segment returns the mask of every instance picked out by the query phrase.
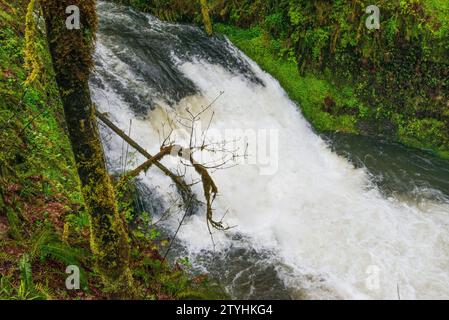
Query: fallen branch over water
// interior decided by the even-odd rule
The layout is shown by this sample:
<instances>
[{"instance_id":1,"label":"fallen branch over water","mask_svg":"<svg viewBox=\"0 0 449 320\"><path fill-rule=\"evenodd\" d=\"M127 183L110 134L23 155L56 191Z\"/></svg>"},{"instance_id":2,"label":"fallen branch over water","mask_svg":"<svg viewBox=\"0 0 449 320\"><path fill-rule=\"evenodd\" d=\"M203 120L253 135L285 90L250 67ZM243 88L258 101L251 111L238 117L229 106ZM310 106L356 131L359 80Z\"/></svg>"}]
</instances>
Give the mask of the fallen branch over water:
<instances>
[{"instance_id":1,"label":"fallen branch over water","mask_svg":"<svg viewBox=\"0 0 449 320\"><path fill-rule=\"evenodd\" d=\"M209 172L207 167L199 163L194 159L193 155L196 150L204 150L208 149L204 138L201 146L193 146L195 125L202 115L211 108L213 104L224 92L220 92L216 99L207 106L202 108L199 113L193 114L189 109L185 109L191 118L183 120L189 120L190 124L180 123L190 131L190 143L189 147L185 148L169 141L173 128L165 139L160 148L159 153L153 156L150 154L135 141L113 123L103 114L96 110L96 116L108 127L136 150L149 159L136 168L124 174L116 186L120 190L130 181L138 176L141 172L146 172L154 165L160 169L175 182L180 192L184 202L187 206L187 210L194 210L190 205L192 201L198 202L190 188L182 178L184 176L177 176L159 162L166 156L178 157L189 162L183 164L186 166L192 166L200 177L206 202L206 214L209 231L212 237L210 226L218 230L228 230L229 228L224 226L222 221L215 221L213 217L213 204L218 193L218 189ZM218 169L225 164L219 164L209 168ZM213 113L209 122L212 122Z\"/></svg>"},{"instance_id":2,"label":"fallen branch over water","mask_svg":"<svg viewBox=\"0 0 449 320\"><path fill-rule=\"evenodd\" d=\"M150 160L155 158L149 153L134 140L130 137L123 131L119 128L103 114L96 110L96 116L108 127L115 133L123 139L138 152L145 157ZM177 176L162 164L160 163L158 159L155 159L153 164L158 168L166 175L171 178L176 185L178 190L182 197L184 202L187 203L194 195L189 185L185 182L181 176Z\"/></svg>"},{"instance_id":3,"label":"fallen branch over water","mask_svg":"<svg viewBox=\"0 0 449 320\"><path fill-rule=\"evenodd\" d=\"M218 230L225 230L230 229L224 226L222 221L215 221L213 218L213 210L212 205L218 193L218 188L207 170L204 166L195 161L189 149L184 149L177 145L170 145L168 146L162 146L159 153L149 159L135 169L125 174L125 176L119 181L118 186L119 189L126 185L129 181L138 176L141 172L145 172L149 170L151 166L157 163L165 157L170 155L175 157L188 158L190 163L201 178L201 181L203 185L204 196L206 200L206 217L209 225Z\"/></svg>"}]
</instances>

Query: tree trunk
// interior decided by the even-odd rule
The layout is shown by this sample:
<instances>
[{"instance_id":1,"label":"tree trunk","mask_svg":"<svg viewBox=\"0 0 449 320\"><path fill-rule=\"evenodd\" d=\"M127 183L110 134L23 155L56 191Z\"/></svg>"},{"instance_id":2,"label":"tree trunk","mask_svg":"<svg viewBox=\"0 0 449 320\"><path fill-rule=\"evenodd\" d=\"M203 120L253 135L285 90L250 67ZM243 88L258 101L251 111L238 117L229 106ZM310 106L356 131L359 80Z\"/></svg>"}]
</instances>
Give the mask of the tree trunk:
<instances>
[{"instance_id":1,"label":"tree trunk","mask_svg":"<svg viewBox=\"0 0 449 320\"><path fill-rule=\"evenodd\" d=\"M209 35L211 35L213 34L213 30L212 23L210 16L209 7L207 3L207 0L200 0L201 5L201 9L203 17L203 21L206 33Z\"/></svg>"},{"instance_id":2,"label":"tree trunk","mask_svg":"<svg viewBox=\"0 0 449 320\"><path fill-rule=\"evenodd\" d=\"M132 278L129 266L129 246L126 227L118 211L115 195L107 169L96 121L94 107L91 100L88 84L89 75L93 65L92 54L97 22L95 0L40 0L46 23L47 36L60 93L64 107L66 122L73 150L82 187L82 192L85 202L90 214L91 226L91 247L95 256L97 269L102 275L107 289L115 299L124 297L132 292ZM70 30L66 28L66 7L76 5L80 11L81 28Z\"/></svg>"}]
</instances>

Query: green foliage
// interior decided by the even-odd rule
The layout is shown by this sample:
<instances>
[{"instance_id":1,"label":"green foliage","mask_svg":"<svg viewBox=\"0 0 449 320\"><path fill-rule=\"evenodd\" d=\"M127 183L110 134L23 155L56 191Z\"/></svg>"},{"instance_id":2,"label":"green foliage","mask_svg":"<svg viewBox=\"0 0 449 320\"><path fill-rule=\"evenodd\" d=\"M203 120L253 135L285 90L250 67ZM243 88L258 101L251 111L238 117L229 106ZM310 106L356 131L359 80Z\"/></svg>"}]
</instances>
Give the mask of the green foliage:
<instances>
[{"instance_id":1,"label":"green foliage","mask_svg":"<svg viewBox=\"0 0 449 320\"><path fill-rule=\"evenodd\" d=\"M275 37L279 36L284 38L285 34L285 26L287 25L282 12L277 12L269 15L264 18L263 25L264 29L268 31L269 33Z\"/></svg>"},{"instance_id":2,"label":"green foliage","mask_svg":"<svg viewBox=\"0 0 449 320\"><path fill-rule=\"evenodd\" d=\"M81 205L82 199L70 144L67 138L62 118L63 112L58 90L54 78L50 56L47 47L47 42L42 33L43 28L42 19L39 24L33 13L34 5L28 1L11 2L11 10L2 11L0 19L0 119L0 139L3 145L0 149L0 199L6 194L11 200L6 203L6 207L0 207L0 215L5 209L8 220L10 238L15 242L5 242L14 247L29 248L29 254L22 255L18 264L18 284L14 272L9 275L1 274L1 299L44 299L53 297L48 287L40 282L33 284L31 266L33 262L43 264L48 260L64 263L71 262L76 263L85 252L79 253L78 249L69 248L59 240L45 207L52 206L62 218L65 212ZM17 256L1 254L0 260L10 264L18 260ZM37 63L42 64L42 68L36 69ZM28 29L25 33L25 23Z\"/></svg>"},{"instance_id":3,"label":"green foliage","mask_svg":"<svg viewBox=\"0 0 449 320\"><path fill-rule=\"evenodd\" d=\"M44 32L44 25L28 12L29 29L28 35L33 34L33 43L25 41L25 25L27 9L31 7L28 0L7 3L2 0L0 15L0 129L0 140L3 146L0 150L0 214L7 217L7 232L1 234L0 251L0 299L104 299L110 290L114 291L118 288L106 286L102 282L90 250L91 222L84 201L70 143L67 137L62 105ZM160 233L151 223L151 216L146 214L136 217L131 205L135 191L131 188L121 202L121 211L133 228L132 237L128 240L135 248L130 272L136 276L139 295L129 292L129 296L145 299L162 299L188 295L198 289L206 298L208 290L205 285L206 281L197 281L188 273L161 261L155 250L160 241ZM68 265L80 266L82 290L76 292L66 291L63 282L66 276L64 272ZM72 59L75 64L71 69L79 79L85 78L86 74L76 73L90 64L90 55ZM33 81L25 82L33 72L33 59L44 65ZM89 30L84 36L84 40L92 39L93 35ZM87 42L80 45L88 51L93 48ZM82 10L88 8L87 1L82 1ZM51 5L49 1L41 0L40 4ZM87 22L97 22L90 15ZM29 62L26 68L25 59ZM112 259L111 264L117 263Z\"/></svg>"},{"instance_id":4,"label":"green foliage","mask_svg":"<svg viewBox=\"0 0 449 320\"><path fill-rule=\"evenodd\" d=\"M32 53L39 55L33 58L45 64L44 72L39 73L39 79L31 84L26 84L27 74L24 69L25 53L25 40L18 29L25 25L25 7L17 10L16 15L21 14L20 18L10 13L15 18L10 22L1 21L0 36L0 99L0 136L3 146L0 150L0 166L12 170L15 174L15 179L10 179L14 176L9 175L5 184L20 181L23 186L23 196L33 196L42 193L48 198L61 193L76 203L80 202L78 181L69 142L65 134L64 126L62 122L62 108L57 89L52 72L50 56L46 48L46 41L39 31L33 38L34 48L40 48ZM30 177L40 177L40 181L30 180Z\"/></svg>"},{"instance_id":5,"label":"green foliage","mask_svg":"<svg viewBox=\"0 0 449 320\"><path fill-rule=\"evenodd\" d=\"M148 298L192 299L213 300L226 299L227 295L219 284L209 280L206 276L194 276L190 270L191 266L187 258L178 260L179 265L174 269L170 267L167 263L159 259L145 257L142 261L139 267L134 268L134 276L147 286L153 288Z\"/></svg>"},{"instance_id":6,"label":"green foliage","mask_svg":"<svg viewBox=\"0 0 449 320\"><path fill-rule=\"evenodd\" d=\"M146 212L142 212L134 222L135 227L131 229L131 233L133 238L140 240L144 240L148 242L152 242L156 240L161 237L161 232L153 225L152 220L150 214Z\"/></svg>"},{"instance_id":7,"label":"green foliage","mask_svg":"<svg viewBox=\"0 0 449 320\"><path fill-rule=\"evenodd\" d=\"M355 133L357 132L355 125L356 120L354 116L346 113L345 109L358 107L359 103L353 95L352 90L348 87L341 91L337 90L330 82L316 77L310 74L304 75L300 75L297 70L297 65L294 61L290 61L277 57L277 51L272 42L266 42L262 33L259 28L254 28L245 30L225 25L216 25L217 30L224 33L241 49L253 59L265 70L274 76L288 93L291 99L299 103L303 112L306 117L314 126L318 131L327 131L336 130L344 132ZM327 96L332 96L340 108L339 112L331 114L325 110L323 105L324 101ZM347 106L352 103L351 107Z\"/></svg>"},{"instance_id":8,"label":"green foliage","mask_svg":"<svg viewBox=\"0 0 449 320\"><path fill-rule=\"evenodd\" d=\"M28 254L24 254L21 259L19 263L19 268L21 281L21 285L20 287L23 292L29 292L33 286L32 273L30 261Z\"/></svg>"},{"instance_id":9,"label":"green foliage","mask_svg":"<svg viewBox=\"0 0 449 320\"><path fill-rule=\"evenodd\" d=\"M9 232L11 237L15 239L20 240L22 237L20 229L20 222L17 213L11 208L7 208L6 210L6 214L9 225L10 230Z\"/></svg>"},{"instance_id":10,"label":"green foliage","mask_svg":"<svg viewBox=\"0 0 449 320\"><path fill-rule=\"evenodd\" d=\"M75 248L61 242L49 242L51 243L43 244L40 248L40 256L41 260L44 260L50 258L62 263L66 266L74 265L81 266L80 260L81 262L87 255L85 250L79 248Z\"/></svg>"},{"instance_id":11,"label":"green foliage","mask_svg":"<svg viewBox=\"0 0 449 320\"><path fill-rule=\"evenodd\" d=\"M11 277L0 275L0 300L38 300L46 298L35 286L33 282L32 270L30 262L30 257L25 253L20 260L18 267L20 274L20 282L17 288L11 281Z\"/></svg>"},{"instance_id":12,"label":"green foliage","mask_svg":"<svg viewBox=\"0 0 449 320\"><path fill-rule=\"evenodd\" d=\"M61 263L66 266L71 265L75 265L80 266L84 262L87 252L80 248L71 247L67 244L61 241L50 227L43 227L41 231L35 233L31 240L32 243L31 248L31 253L33 258L38 257L42 261L48 259L52 259Z\"/></svg>"},{"instance_id":13,"label":"green foliage","mask_svg":"<svg viewBox=\"0 0 449 320\"><path fill-rule=\"evenodd\" d=\"M431 148L441 156L446 158L445 149L449 142L448 136L443 133L446 128L444 123L435 119L415 119L400 123L398 134L399 141L411 146L424 149Z\"/></svg>"},{"instance_id":14,"label":"green foliage","mask_svg":"<svg viewBox=\"0 0 449 320\"><path fill-rule=\"evenodd\" d=\"M79 233L87 229L90 225L90 220L88 212L85 211L85 210L81 210L77 212L72 214L69 214L66 221L69 223L71 228L73 228L76 233Z\"/></svg>"}]
</instances>

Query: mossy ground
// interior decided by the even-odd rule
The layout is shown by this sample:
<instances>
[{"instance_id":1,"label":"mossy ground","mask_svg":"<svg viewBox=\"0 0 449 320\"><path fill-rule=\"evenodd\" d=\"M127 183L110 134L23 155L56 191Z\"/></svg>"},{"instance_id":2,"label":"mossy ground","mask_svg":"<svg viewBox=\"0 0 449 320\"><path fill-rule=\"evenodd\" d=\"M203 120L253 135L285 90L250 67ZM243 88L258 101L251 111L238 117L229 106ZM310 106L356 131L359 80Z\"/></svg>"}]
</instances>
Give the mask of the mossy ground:
<instances>
[{"instance_id":1,"label":"mossy ground","mask_svg":"<svg viewBox=\"0 0 449 320\"><path fill-rule=\"evenodd\" d=\"M28 1L24 0L8 1L0 0L0 141L2 145L0 149L0 299L104 299L108 297L108 289L103 286L100 275L95 269L89 241L90 229L89 215L86 211L70 143L67 137L62 106L55 80L44 32L42 20L34 37L33 59L37 59L43 67L35 81L27 83L29 72L25 67L25 18ZM192 277L186 270L186 264L177 263L172 265L164 261L158 252L162 245L157 230L144 228L152 223L150 218L137 220L142 222L137 225L135 219L128 231L131 250L130 268L135 281L136 292L132 293L133 298L144 299L177 299L181 298L210 299L225 297L222 289L203 276ZM66 289L65 281L68 276L65 272L67 265L78 265L81 270L81 290L71 291ZM121 208L128 211L133 210L122 202Z\"/></svg>"}]
</instances>

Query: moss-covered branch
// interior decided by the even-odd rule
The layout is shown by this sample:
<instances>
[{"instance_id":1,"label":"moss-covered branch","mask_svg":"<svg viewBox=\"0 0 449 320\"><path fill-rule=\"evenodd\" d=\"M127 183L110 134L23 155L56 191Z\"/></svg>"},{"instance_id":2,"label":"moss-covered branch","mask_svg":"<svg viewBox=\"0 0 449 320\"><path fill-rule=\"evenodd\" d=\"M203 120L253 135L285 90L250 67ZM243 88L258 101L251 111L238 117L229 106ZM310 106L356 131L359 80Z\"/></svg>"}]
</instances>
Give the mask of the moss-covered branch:
<instances>
[{"instance_id":1,"label":"moss-covered branch","mask_svg":"<svg viewBox=\"0 0 449 320\"><path fill-rule=\"evenodd\" d=\"M177 175L172 172L166 167L158 161L134 140L119 128L103 114L96 110L96 116L109 128L115 133L123 139L132 147L141 154L149 160L166 175L172 179L176 186L183 199L186 204L191 201L194 195L190 187L184 180L182 177Z\"/></svg>"}]
</instances>

